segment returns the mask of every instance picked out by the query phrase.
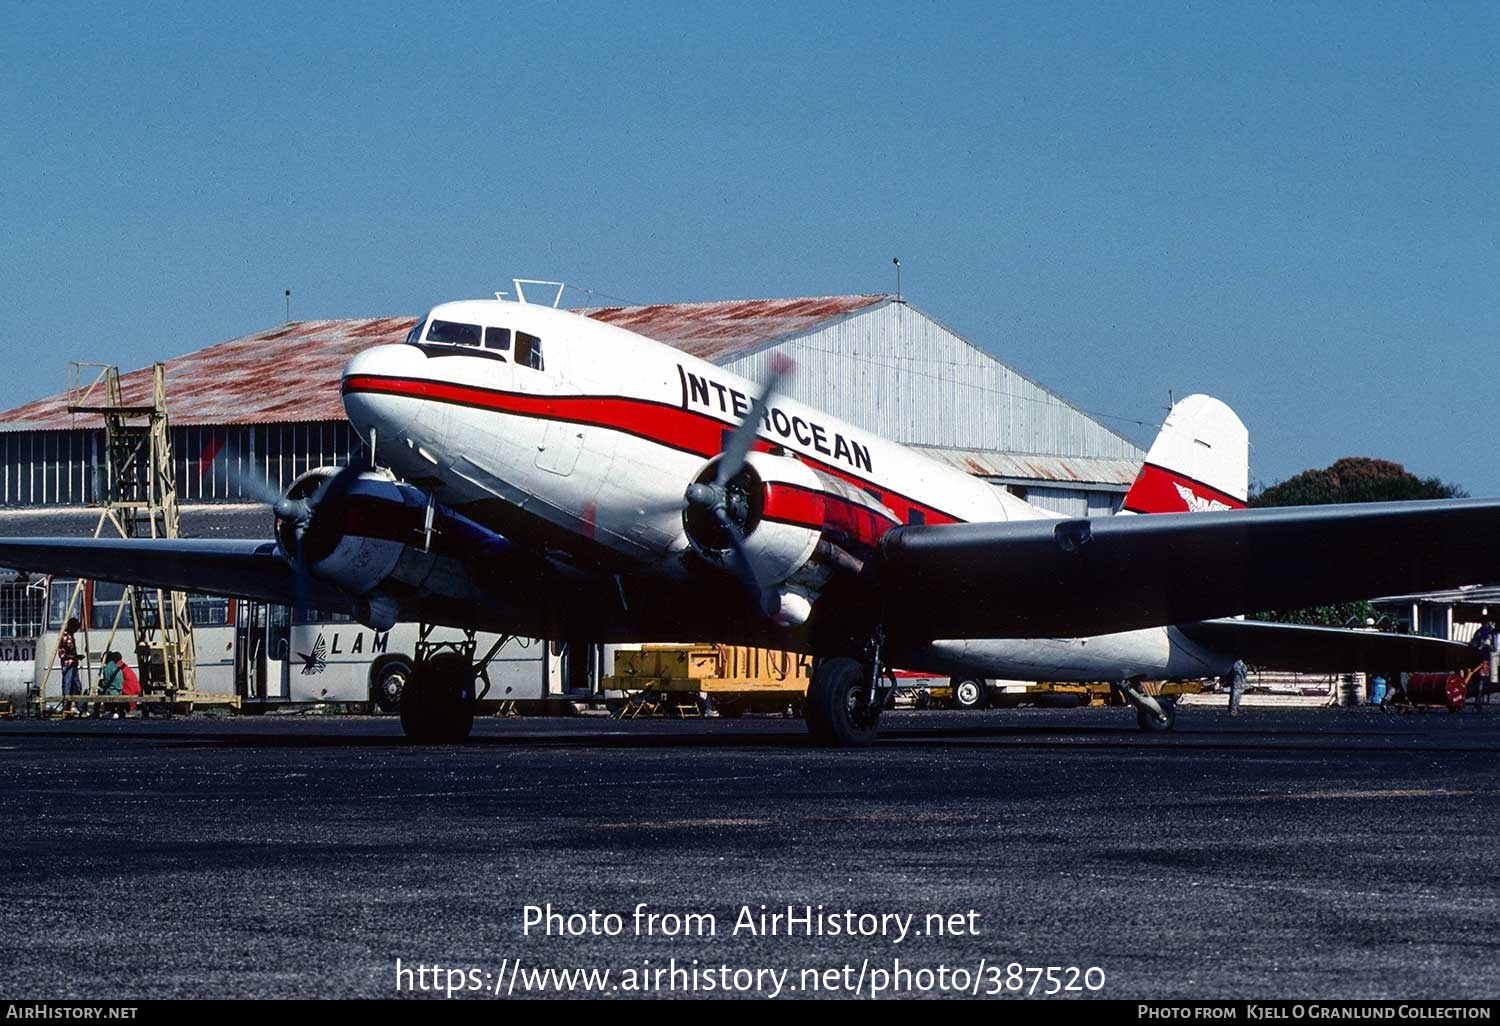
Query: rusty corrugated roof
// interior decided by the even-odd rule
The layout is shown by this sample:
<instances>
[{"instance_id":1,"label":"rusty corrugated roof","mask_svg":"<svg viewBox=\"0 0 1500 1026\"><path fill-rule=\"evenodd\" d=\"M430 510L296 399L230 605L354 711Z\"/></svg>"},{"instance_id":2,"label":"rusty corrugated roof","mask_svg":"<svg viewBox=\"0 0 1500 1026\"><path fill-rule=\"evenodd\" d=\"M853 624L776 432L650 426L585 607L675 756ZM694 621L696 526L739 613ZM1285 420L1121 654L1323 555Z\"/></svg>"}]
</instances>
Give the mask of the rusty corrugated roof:
<instances>
[{"instance_id":1,"label":"rusty corrugated roof","mask_svg":"<svg viewBox=\"0 0 1500 1026\"><path fill-rule=\"evenodd\" d=\"M166 360L168 405L172 424L181 426L341 420L345 417L337 386L343 366L356 352L384 342L401 342L415 321L414 316L292 322ZM74 415L67 412L68 396L62 393L0 413L0 431L47 430L100 426L99 416ZM121 375L122 398L126 405L149 405L152 373L147 367Z\"/></svg>"},{"instance_id":2,"label":"rusty corrugated roof","mask_svg":"<svg viewBox=\"0 0 1500 1026\"><path fill-rule=\"evenodd\" d=\"M916 451L971 475L1006 480L1012 479L1033 482L1051 481L1061 484L1084 484L1118 486L1130 486L1140 469L1140 462L1126 459L1021 454L921 446L912 446Z\"/></svg>"},{"instance_id":3,"label":"rusty corrugated roof","mask_svg":"<svg viewBox=\"0 0 1500 1026\"><path fill-rule=\"evenodd\" d=\"M371 346L402 341L416 318L412 316L291 322L167 360L167 393L172 424L183 426L343 420L344 414L337 387L342 368L354 354ZM581 309L576 312L629 329L709 361L723 361L889 299L882 294L827 297L687 303ZM99 417L68 414L66 392L0 412L0 432L51 430L99 426ZM147 368L121 375L123 400L127 405L150 404L151 370Z\"/></svg>"},{"instance_id":4,"label":"rusty corrugated roof","mask_svg":"<svg viewBox=\"0 0 1500 1026\"><path fill-rule=\"evenodd\" d=\"M803 333L822 323L860 311L891 298L880 293L810 298L726 301L581 309L577 312L669 344L696 357L713 362L723 362L778 340Z\"/></svg>"}]
</instances>

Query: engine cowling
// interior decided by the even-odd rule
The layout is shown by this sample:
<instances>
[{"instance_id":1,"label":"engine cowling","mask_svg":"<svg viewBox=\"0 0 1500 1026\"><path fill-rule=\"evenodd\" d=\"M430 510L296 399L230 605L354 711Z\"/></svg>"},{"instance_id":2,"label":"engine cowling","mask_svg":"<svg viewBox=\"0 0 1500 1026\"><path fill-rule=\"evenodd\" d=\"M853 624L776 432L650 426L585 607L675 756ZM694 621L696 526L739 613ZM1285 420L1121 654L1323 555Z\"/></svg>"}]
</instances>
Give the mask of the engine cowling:
<instances>
[{"instance_id":1,"label":"engine cowling","mask_svg":"<svg viewBox=\"0 0 1500 1026\"><path fill-rule=\"evenodd\" d=\"M782 591L784 619L799 622L807 617L805 607L837 569L856 573L887 531L900 524L894 514L863 490L791 457L754 451L747 456L745 465L725 486L727 512L741 532L747 552L760 579ZM706 560L727 569L735 556L725 530L704 507L688 504L683 513L684 530L694 550ZM695 479L697 485L712 481L718 468L716 459L705 466Z\"/></svg>"},{"instance_id":2,"label":"engine cowling","mask_svg":"<svg viewBox=\"0 0 1500 1026\"><path fill-rule=\"evenodd\" d=\"M298 478L277 505L276 534L281 551L299 571L347 596L357 618L374 629L389 629L399 618L401 597L424 589L444 555L473 558L499 537L439 505L430 506L427 494L378 470L319 468Z\"/></svg>"}]
</instances>

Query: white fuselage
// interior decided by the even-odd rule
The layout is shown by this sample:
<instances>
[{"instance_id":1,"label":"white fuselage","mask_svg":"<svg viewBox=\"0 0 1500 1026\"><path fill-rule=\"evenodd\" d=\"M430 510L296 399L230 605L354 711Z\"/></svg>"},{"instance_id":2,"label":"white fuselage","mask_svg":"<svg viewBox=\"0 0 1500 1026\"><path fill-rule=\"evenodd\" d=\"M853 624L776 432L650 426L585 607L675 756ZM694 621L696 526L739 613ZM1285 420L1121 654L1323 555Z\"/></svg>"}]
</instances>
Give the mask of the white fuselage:
<instances>
[{"instance_id":1,"label":"white fuselage","mask_svg":"<svg viewBox=\"0 0 1500 1026\"><path fill-rule=\"evenodd\" d=\"M376 435L378 460L406 480L439 483L444 503L485 524L490 510L519 511L612 552L650 572L680 577L688 544L682 513L683 492L748 412L759 389L753 382L626 330L553 308L501 301L468 301L440 305L418 324L408 345L383 345L357 355L344 370L344 401L351 421L366 438ZM783 396L775 396L760 427L758 448L778 450L873 497L895 522L937 524L1055 517L992 485ZM939 641L898 657L913 668L1021 679L1100 680L1195 677L1226 672L1229 660L1194 645L1168 627L1098 637L1069 639Z\"/></svg>"}]
</instances>

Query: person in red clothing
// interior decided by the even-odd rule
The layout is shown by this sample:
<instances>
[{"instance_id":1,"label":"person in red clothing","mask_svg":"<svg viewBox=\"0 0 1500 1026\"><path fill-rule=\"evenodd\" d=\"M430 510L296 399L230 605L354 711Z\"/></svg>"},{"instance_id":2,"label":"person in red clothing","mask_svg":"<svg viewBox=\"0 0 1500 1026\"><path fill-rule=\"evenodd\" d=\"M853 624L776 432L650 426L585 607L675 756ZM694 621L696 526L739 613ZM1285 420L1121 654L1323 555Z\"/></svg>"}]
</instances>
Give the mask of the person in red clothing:
<instances>
[{"instance_id":1,"label":"person in red clothing","mask_svg":"<svg viewBox=\"0 0 1500 1026\"><path fill-rule=\"evenodd\" d=\"M126 696L138 696L142 694L142 688L138 677L134 671L124 660L121 654L118 660L123 679L122 694ZM126 713L135 712L136 702L130 702L126 704Z\"/></svg>"}]
</instances>

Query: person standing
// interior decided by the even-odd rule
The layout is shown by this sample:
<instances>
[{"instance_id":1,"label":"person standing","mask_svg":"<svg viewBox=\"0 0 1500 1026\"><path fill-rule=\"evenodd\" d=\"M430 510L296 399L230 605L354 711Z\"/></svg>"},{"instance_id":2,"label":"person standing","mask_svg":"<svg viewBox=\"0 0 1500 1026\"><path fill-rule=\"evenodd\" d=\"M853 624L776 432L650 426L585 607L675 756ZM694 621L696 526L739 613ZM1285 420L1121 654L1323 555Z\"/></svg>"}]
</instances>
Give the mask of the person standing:
<instances>
[{"instance_id":1,"label":"person standing","mask_svg":"<svg viewBox=\"0 0 1500 1026\"><path fill-rule=\"evenodd\" d=\"M1487 691L1497 683L1497 675L1500 675L1500 634L1493 620L1487 620L1475 634L1471 643L1478 652L1485 666L1485 672L1475 678L1475 707L1477 712L1486 698Z\"/></svg>"},{"instance_id":2,"label":"person standing","mask_svg":"<svg viewBox=\"0 0 1500 1026\"><path fill-rule=\"evenodd\" d=\"M59 665L61 669L62 694L66 697L82 695L82 691L76 642L76 634L82 625L76 617L71 617L66 622L62 633L59 638L57 651ZM77 710L75 703L68 702L65 707Z\"/></svg>"},{"instance_id":3,"label":"person standing","mask_svg":"<svg viewBox=\"0 0 1500 1026\"><path fill-rule=\"evenodd\" d=\"M1241 706L1243 695L1247 685L1248 672L1247 667L1243 660L1236 660L1232 665L1226 681L1229 689L1229 712L1231 716L1237 717L1242 715Z\"/></svg>"}]
</instances>

